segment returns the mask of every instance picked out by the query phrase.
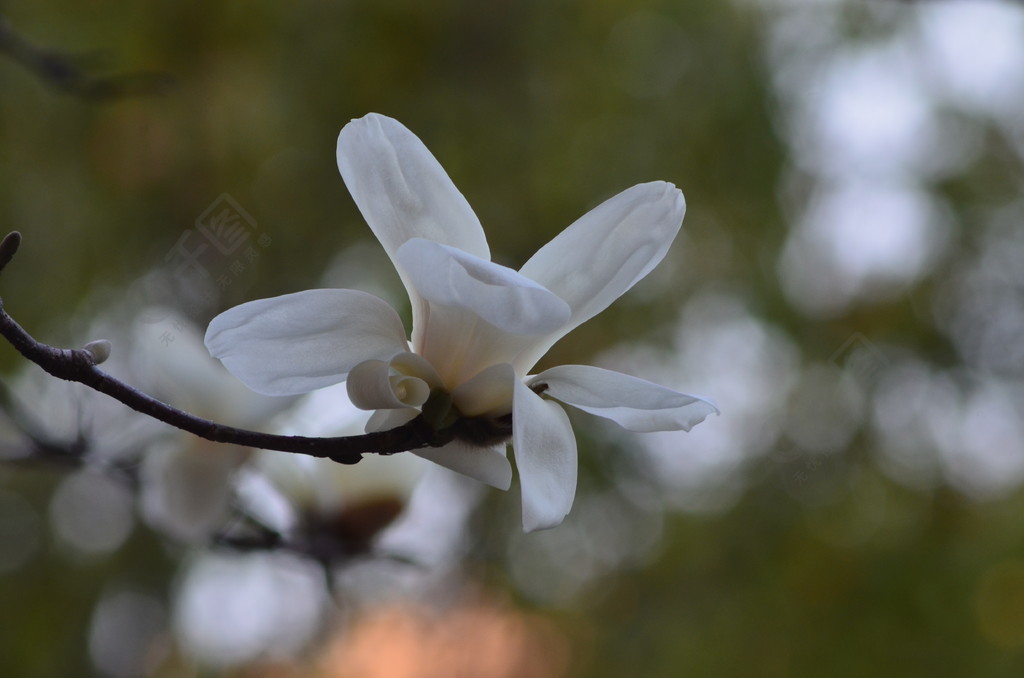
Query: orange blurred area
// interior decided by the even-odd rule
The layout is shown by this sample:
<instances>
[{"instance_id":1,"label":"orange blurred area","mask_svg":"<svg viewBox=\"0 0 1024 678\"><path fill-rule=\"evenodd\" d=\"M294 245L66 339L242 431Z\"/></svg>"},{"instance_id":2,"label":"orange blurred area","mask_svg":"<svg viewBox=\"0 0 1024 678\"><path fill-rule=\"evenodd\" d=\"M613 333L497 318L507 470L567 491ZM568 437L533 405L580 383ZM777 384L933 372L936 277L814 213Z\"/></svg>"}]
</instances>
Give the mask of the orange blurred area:
<instances>
[{"instance_id":1,"label":"orange blurred area","mask_svg":"<svg viewBox=\"0 0 1024 678\"><path fill-rule=\"evenodd\" d=\"M241 670L236 674L241 678L558 678L568 675L571 655L568 637L552 622L540 615L523 612L497 599L476 594L463 597L461 601L443 608L410 601L395 601L361 610L334 632L320 651L307 661L262 661Z\"/></svg>"},{"instance_id":2,"label":"orange blurred area","mask_svg":"<svg viewBox=\"0 0 1024 678\"><path fill-rule=\"evenodd\" d=\"M557 678L566 675L570 655L567 639L553 623L543 617L516 610L506 604L482 598L464 601L441 611L412 603L394 603L359 613L347 628L331 641L315 664L316 678L456 678Z\"/></svg>"}]
</instances>

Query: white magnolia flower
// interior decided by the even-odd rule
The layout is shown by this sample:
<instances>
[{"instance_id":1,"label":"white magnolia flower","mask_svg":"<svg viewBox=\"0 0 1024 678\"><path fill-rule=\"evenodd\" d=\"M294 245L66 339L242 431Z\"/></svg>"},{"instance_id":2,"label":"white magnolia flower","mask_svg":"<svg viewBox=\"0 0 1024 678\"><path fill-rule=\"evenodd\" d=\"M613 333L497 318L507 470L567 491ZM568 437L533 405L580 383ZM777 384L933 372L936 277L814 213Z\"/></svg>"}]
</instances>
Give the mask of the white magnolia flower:
<instances>
[{"instance_id":1,"label":"white magnolia flower","mask_svg":"<svg viewBox=\"0 0 1024 678\"><path fill-rule=\"evenodd\" d=\"M405 423L421 413L437 427L456 426L458 440L442 448L417 450L413 453L502 489L510 487L512 472L504 447L511 437L521 482L524 529L528 531L559 525L572 506L577 476L576 442L567 415L555 399L637 431L688 430L717 409L712 402L625 375L589 366L563 365L529 377L528 372L558 339L608 306L660 263L680 227L686 204L680 191L668 182L636 185L594 208L534 255L518 272L492 262L481 224L465 199L420 140L397 121L373 113L343 127L337 149L340 172L362 214L396 266L412 301L412 336L409 342L398 314L381 299L361 291L334 289L311 290L242 304L213 318L206 335L206 347L254 391L278 395L299 394L347 380L349 397L360 408L375 411L366 428L379 431Z\"/></svg>"}]
</instances>

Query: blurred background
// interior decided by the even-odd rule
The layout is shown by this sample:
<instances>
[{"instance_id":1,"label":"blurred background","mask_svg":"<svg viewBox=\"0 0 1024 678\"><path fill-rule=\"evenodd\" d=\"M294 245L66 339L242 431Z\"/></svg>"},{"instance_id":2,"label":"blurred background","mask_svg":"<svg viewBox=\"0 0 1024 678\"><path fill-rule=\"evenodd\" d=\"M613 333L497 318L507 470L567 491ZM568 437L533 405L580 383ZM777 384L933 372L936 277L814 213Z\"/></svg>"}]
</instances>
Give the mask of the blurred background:
<instances>
[{"instance_id":1,"label":"blurred background","mask_svg":"<svg viewBox=\"0 0 1024 678\"><path fill-rule=\"evenodd\" d=\"M200 336L213 314L243 301L321 286L358 288L381 295L409 317L401 285L337 176L334 141L345 122L373 110L398 118L424 140L478 212L497 262L516 267L587 209L633 184L662 178L682 188L689 204L683 231L662 266L617 303L558 344L540 365L597 364L715 399L723 412L689 433L627 434L592 417L573 415L582 465L576 504L563 526L522 535L517 491L494 491L401 455L348 467L209 444L140 417L100 395L48 377L6 345L0 347L0 610L0 676L339 678L654 676L1017 676L1024 666L1024 289L1024 6L1010 2L951 0L318 1L225 3L10 0L0 3L0 228L21 230L26 240L0 286L6 309L40 340L64 347L104 337L114 342L109 371L178 406L235 425L316 436L359 432L362 417L336 388L299 400L258 398L208 360Z\"/></svg>"}]
</instances>

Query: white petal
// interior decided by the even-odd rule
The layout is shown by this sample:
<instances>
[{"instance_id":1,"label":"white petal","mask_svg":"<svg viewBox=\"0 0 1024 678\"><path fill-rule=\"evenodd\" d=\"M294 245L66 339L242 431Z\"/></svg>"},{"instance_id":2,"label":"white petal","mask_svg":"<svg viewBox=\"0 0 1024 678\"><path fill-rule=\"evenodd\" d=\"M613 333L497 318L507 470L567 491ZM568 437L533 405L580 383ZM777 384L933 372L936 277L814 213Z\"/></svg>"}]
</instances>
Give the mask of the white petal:
<instances>
[{"instance_id":1,"label":"white petal","mask_svg":"<svg viewBox=\"0 0 1024 678\"><path fill-rule=\"evenodd\" d=\"M652 182L632 187L601 204L576 221L533 256L519 271L566 301L572 309L572 318L565 326L542 341L516 366L519 371L527 370L562 336L604 309L646 275L662 260L680 228L685 211L685 203L682 193L670 183Z\"/></svg>"},{"instance_id":2,"label":"white petal","mask_svg":"<svg viewBox=\"0 0 1024 678\"><path fill-rule=\"evenodd\" d=\"M467 201L454 185L442 167L418 137L396 120L377 114L369 114L346 125L339 135L337 151L339 170L358 207L390 256L408 239L418 237L453 246L489 260L489 249L480 223Z\"/></svg>"},{"instance_id":3,"label":"white petal","mask_svg":"<svg viewBox=\"0 0 1024 678\"><path fill-rule=\"evenodd\" d=\"M553 527L560 524L571 508L575 496L577 477L577 453L575 437L566 414L557 403L543 399L518 379L515 385L513 420L513 445L520 478L522 497L523 525L526 532Z\"/></svg>"},{"instance_id":4,"label":"white petal","mask_svg":"<svg viewBox=\"0 0 1024 678\"><path fill-rule=\"evenodd\" d=\"M396 120L375 113L348 123L339 134L337 150L338 166L344 181L364 218L395 264L412 300L414 334L424 309L422 301L395 257L398 248L410 238L420 237L452 246L486 259L490 256L484 232L476 215L436 159L416 136Z\"/></svg>"},{"instance_id":5,"label":"white petal","mask_svg":"<svg viewBox=\"0 0 1024 678\"><path fill-rule=\"evenodd\" d=\"M343 381L354 366L369 359L388 359L397 353L408 350L403 326L396 312L382 300L367 293L351 290L320 289L301 292L242 304L220 314L211 321L205 337L206 346L232 373L253 390L270 395L292 395L307 392Z\"/></svg>"},{"instance_id":6,"label":"white petal","mask_svg":"<svg viewBox=\"0 0 1024 678\"><path fill-rule=\"evenodd\" d=\"M565 365L546 370L530 380L530 385L547 384L546 395L592 414L612 420L627 430L645 432L675 430L689 430L712 413L718 414L718 410L712 401L700 397L681 393L639 378L591 366Z\"/></svg>"},{"instance_id":7,"label":"white petal","mask_svg":"<svg viewBox=\"0 0 1024 678\"><path fill-rule=\"evenodd\" d=\"M434 367L423 357L414 353L409 352L405 352L395 356L390 362L392 368L401 374L416 377L422 380L432 388L441 387L441 381Z\"/></svg>"},{"instance_id":8,"label":"white petal","mask_svg":"<svg viewBox=\"0 0 1024 678\"><path fill-rule=\"evenodd\" d=\"M391 367L389 361L377 360L369 360L356 365L349 373L347 381L347 391L349 398L356 407L365 410L369 410L403 408L407 405L396 395L391 382Z\"/></svg>"},{"instance_id":9,"label":"white petal","mask_svg":"<svg viewBox=\"0 0 1024 678\"><path fill-rule=\"evenodd\" d=\"M433 368L420 357L410 353L401 353L390 361L374 360L365 361L353 367L348 376L347 383L348 397L356 407L367 410L390 409L421 406L429 397L431 386L420 377L403 374L396 368L425 368L428 374L433 374Z\"/></svg>"},{"instance_id":10,"label":"white petal","mask_svg":"<svg viewBox=\"0 0 1024 678\"><path fill-rule=\"evenodd\" d=\"M471 312L457 308L431 304L421 326L422 341L415 348L435 369L445 388L450 392L491 366L499 364L512 364L521 353L536 344L537 336L512 335L481 320Z\"/></svg>"},{"instance_id":11,"label":"white petal","mask_svg":"<svg viewBox=\"0 0 1024 678\"><path fill-rule=\"evenodd\" d=\"M383 409L375 411L370 417L365 426L365 432L369 433L388 430L401 426L416 418L420 413L419 409L411 408L403 408L401 409Z\"/></svg>"},{"instance_id":12,"label":"white petal","mask_svg":"<svg viewBox=\"0 0 1024 678\"><path fill-rule=\"evenodd\" d=\"M511 466L507 458L504 444L488 448L473 447L460 441L455 441L439 448L432 448L413 450L414 454L457 472L502 490L506 490L510 487L512 475Z\"/></svg>"},{"instance_id":13,"label":"white petal","mask_svg":"<svg viewBox=\"0 0 1024 678\"><path fill-rule=\"evenodd\" d=\"M516 376L511 364L504 363L489 367L455 389L451 394L454 405L464 417L500 417L512 412L513 391Z\"/></svg>"},{"instance_id":14,"label":"white petal","mask_svg":"<svg viewBox=\"0 0 1024 678\"><path fill-rule=\"evenodd\" d=\"M462 309L505 332L516 335L536 335L549 333L561 327L570 319L570 308L563 300L540 285L511 269L491 262L455 248L420 238L413 238L399 248L397 258L420 294L431 303Z\"/></svg>"},{"instance_id":15,"label":"white petal","mask_svg":"<svg viewBox=\"0 0 1024 678\"><path fill-rule=\"evenodd\" d=\"M399 375L390 377L389 381L392 391L405 406L418 407L422 406L428 399L432 388L424 381L416 377Z\"/></svg>"}]
</instances>

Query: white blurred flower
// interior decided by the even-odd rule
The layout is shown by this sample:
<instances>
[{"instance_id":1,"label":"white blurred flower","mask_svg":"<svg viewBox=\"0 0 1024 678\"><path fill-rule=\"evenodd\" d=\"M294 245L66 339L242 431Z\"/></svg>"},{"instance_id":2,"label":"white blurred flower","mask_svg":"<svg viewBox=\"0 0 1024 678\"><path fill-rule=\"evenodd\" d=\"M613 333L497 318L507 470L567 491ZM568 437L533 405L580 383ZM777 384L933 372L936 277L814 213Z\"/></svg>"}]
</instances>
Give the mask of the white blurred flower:
<instances>
[{"instance_id":1,"label":"white blurred flower","mask_svg":"<svg viewBox=\"0 0 1024 678\"><path fill-rule=\"evenodd\" d=\"M358 465L348 466L307 456L260 450L239 477L236 486L237 496L246 513L268 527L284 535L299 549L314 537L321 552L326 543L324 536L332 535L341 554L360 553L370 548L379 534L403 513L429 462L410 454L395 455L393 459L369 454ZM279 434L333 437L359 434L365 425L370 413L355 408L348 399L344 384L313 391L270 427Z\"/></svg>"},{"instance_id":2,"label":"white blurred flower","mask_svg":"<svg viewBox=\"0 0 1024 678\"><path fill-rule=\"evenodd\" d=\"M140 511L149 524L182 541L202 541L216 532L224 523L230 511L233 475L249 457L251 450L236 446L218 445L204 441L186 442L182 440L174 440L155 445L142 457L141 467L142 487L140 495Z\"/></svg>"},{"instance_id":3,"label":"white blurred flower","mask_svg":"<svg viewBox=\"0 0 1024 678\"><path fill-rule=\"evenodd\" d=\"M293 403L293 399L272 398L254 393L230 377L217 362L211 359L203 345L199 328L170 309L146 309L138 317L158 317L158 322L138 321L134 329L134 343L138 348L135 369L141 389L176 406L204 417L245 427L259 425ZM251 456L251 449L232 445L222 445L184 434L168 438L147 450L141 461L142 490L140 500L142 514L150 524L184 541L199 541L207 538L223 525L229 513L235 471Z\"/></svg>"},{"instance_id":4,"label":"white blurred flower","mask_svg":"<svg viewBox=\"0 0 1024 678\"><path fill-rule=\"evenodd\" d=\"M637 431L688 430L717 409L710 401L596 367L568 365L528 377L528 371L558 339L611 304L660 263L680 227L686 204L680 191L664 181L638 185L599 205L568 228L516 271L492 262L482 227L468 203L421 141L397 121L373 113L345 126L338 140L338 161L341 174L361 212L393 261L411 299L413 315L411 349L398 313L376 296L354 290L318 289L243 304L214 318L206 334L206 346L242 381L260 393L283 395L304 393L347 380L349 397L360 408L374 411L367 429L382 430L398 426L422 413L437 427L457 425L460 439L442 448L414 451L418 455L504 490L510 486L512 472L504 448L510 435L521 479L524 529L528 531L559 525L573 504L577 476L576 442L565 411L548 396Z\"/></svg>"},{"instance_id":5,"label":"white blurred flower","mask_svg":"<svg viewBox=\"0 0 1024 678\"><path fill-rule=\"evenodd\" d=\"M240 555L203 553L190 562L184 572L174 599L173 623L178 639L190 655L211 668L226 667L259 658L276 659L293 656L307 645L321 626L328 599L323 572L316 564L290 554L278 552Z\"/></svg>"},{"instance_id":6,"label":"white blurred flower","mask_svg":"<svg viewBox=\"0 0 1024 678\"><path fill-rule=\"evenodd\" d=\"M425 461L412 455L402 454L389 458L377 455L368 455L356 466L347 466L328 460L299 455L289 455L267 452L259 455L255 466L279 494L299 513L324 517L336 516L355 507L381 502L394 503L399 510L408 499L424 472Z\"/></svg>"}]
</instances>

